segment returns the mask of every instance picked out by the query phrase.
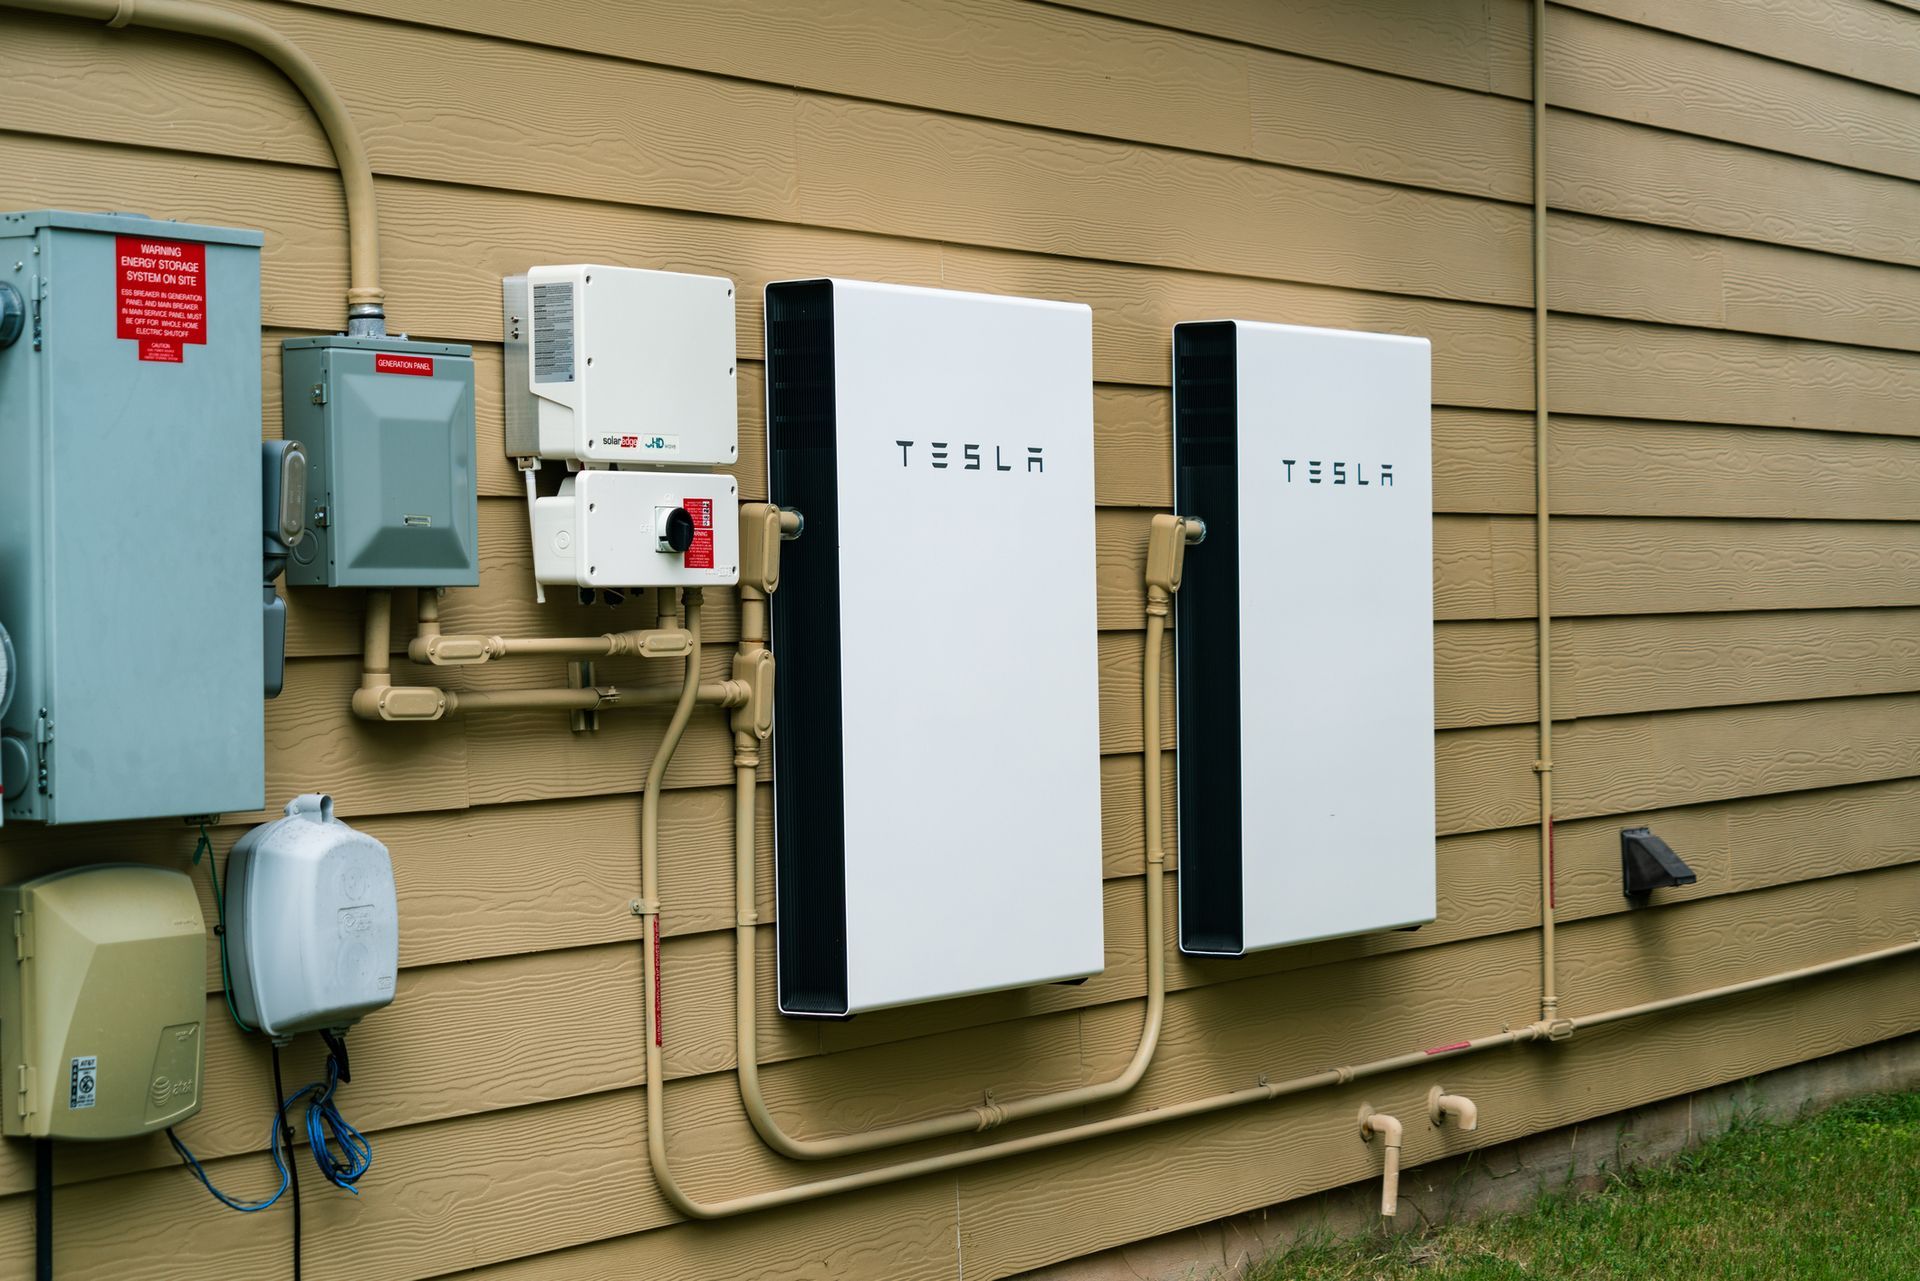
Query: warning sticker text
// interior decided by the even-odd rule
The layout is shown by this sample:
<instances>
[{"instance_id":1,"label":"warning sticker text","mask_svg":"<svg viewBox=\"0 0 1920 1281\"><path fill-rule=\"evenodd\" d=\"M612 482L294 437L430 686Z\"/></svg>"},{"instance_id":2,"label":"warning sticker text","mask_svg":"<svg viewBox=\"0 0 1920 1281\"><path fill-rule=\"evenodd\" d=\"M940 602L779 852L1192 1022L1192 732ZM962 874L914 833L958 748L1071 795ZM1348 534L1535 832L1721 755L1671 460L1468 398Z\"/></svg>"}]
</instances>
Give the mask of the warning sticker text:
<instances>
[{"instance_id":1,"label":"warning sticker text","mask_svg":"<svg viewBox=\"0 0 1920 1281\"><path fill-rule=\"evenodd\" d=\"M207 338L206 286L206 245L197 243L165 241L123 236L116 238L116 294L117 338L137 340L138 360L176 363L184 361L184 345L205 345Z\"/></svg>"},{"instance_id":2,"label":"warning sticker text","mask_svg":"<svg viewBox=\"0 0 1920 1281\"><path fill-rule=\"evenodd\" d=\"M690 569L712 569L714 564L713 503L711 498L689 498L684 500L683 505L694 525L693 540L684 554L683 567Z\"/></svg>"}]
</instances>

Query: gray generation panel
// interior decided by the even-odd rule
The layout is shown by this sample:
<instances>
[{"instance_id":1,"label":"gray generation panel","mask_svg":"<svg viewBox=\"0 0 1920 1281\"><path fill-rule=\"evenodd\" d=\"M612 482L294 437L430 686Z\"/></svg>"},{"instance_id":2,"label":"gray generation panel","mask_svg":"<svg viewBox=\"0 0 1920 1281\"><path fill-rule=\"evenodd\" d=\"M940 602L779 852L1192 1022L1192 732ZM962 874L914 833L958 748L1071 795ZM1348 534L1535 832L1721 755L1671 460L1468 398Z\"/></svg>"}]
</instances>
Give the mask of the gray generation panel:
<instances>
[{"instance_id":1,"label":"gray generation panel","mask_svg":"<svg viewBox=\"0 0 1920 1281\"><path fill-rule=\"evenodd\" d=\"M309 456L307 534L292 550L287 571L288 584L358 587L471 586L478 585L474 381L470 346L339 335L288 340L283 346L284 435L303 443Z\"/></svg>"}]
</instances>

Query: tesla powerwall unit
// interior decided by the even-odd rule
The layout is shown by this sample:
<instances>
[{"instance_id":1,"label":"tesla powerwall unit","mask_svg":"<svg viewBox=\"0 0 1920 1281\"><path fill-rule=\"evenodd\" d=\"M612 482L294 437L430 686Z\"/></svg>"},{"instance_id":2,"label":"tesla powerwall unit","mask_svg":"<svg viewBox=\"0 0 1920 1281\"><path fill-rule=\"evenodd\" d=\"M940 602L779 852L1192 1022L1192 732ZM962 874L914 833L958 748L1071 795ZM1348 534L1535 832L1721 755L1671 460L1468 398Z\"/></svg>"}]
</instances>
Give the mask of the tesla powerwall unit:
<instances>
[{"instance_id":1,"label":"tesla powerwall unit","mask_svg":"<svg viewBox=\"0 0 1920 1281\"><path fill-rule=\"evenodd\" d=\"M1090 311L1080 305L837 280L772 283L765 294L770 496L804 516L804 536L784 549L771 629L776 665L775 810L779 1006L786 1015L823 1017L1090 975L1103 967Z\"/></svg>"},{"instance_id":2,"label":"tesla powerwall unit","mask_svg":"<svg viewBox=\"0 0 1920 1281\"><path fill-rule=\"evenodd\" d=\"M1173 332L1176 509L1206 522L1206 540L1189 551L1176 607L1180 941L1188 953L1223 955L1428 922L1435 914L1434 737L1429 343L1424 339L1226 320L1178 325Z\"/></svg>"}]
</instances>

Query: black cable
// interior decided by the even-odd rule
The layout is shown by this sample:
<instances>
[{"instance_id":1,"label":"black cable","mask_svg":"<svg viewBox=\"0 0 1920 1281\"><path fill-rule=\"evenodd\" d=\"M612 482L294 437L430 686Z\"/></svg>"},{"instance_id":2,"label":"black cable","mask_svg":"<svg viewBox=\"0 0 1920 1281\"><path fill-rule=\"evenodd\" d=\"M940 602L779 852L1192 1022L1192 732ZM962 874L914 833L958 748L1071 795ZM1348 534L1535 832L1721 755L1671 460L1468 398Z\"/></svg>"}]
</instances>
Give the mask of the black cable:
<instances>
[{"instance_id":1,"label":"black cable","mask_svg":"<svg viewBox=\"0 0 1920 1281\"><path fill-rule=\"evenodd\" d=\"M271 1046L275 1105L279 1115L282 1140L288 1159L293 1218L292 1235L292 1281L300 1281L302 1274L302 1212L297 1170L298 1162L293 1157L294 1137L285 1109L280 1105L286 1097L282 1081L280 1046L276 1043Z\"/></svg>"},{"instance_id":2,"label":"black cable","mask_svg":"<svg viewBox=\"0 0 1920 1281\"><path fill-rule=\"evenodd\" d=\"M53 1281L53 1229L52 1212L54 1175L53 1168L53 1143L51 1139L43 1138L35 1140L35 1215L36 1281Z\"/></svg>"}]
</instances>

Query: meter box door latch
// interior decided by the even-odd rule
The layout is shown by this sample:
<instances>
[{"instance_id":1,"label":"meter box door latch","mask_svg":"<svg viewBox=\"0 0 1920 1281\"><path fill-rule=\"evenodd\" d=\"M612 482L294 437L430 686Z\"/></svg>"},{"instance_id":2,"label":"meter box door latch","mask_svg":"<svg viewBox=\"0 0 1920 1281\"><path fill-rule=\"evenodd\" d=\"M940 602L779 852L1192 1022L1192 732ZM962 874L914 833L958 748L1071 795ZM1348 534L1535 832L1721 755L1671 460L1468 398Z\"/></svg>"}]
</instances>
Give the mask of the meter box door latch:
<instances>
[{"instance_id":1,"label":"meter box door latch","mask_svg":"<svg viewBox=\"0 0 1920 1281\"><path fill-rule=\"evenodd\" d=\"M739 580L738 485L729 474L594 470L578 471L560 482L560 494L535 500L532 517L536 580L542 584L614 589L662 586L731 586Z\"/></svg>"},{"instance_id":2,"label":"meter box door latch","mask_svg":"<svg viewBox=\"0 0 1920 1281\"><path fill-rule=\"evenodd\" d=\"M503 281L505 452L511 457L590 464L696 467L730 465L738 459L738 432L734 285L726 278L608 266L578 264L536 267Z\"/></svg>"},{"instance_id":3,"label":"meter box door latch","mask_svg":"<svg viewBox=\"0 0 1920 1281\"><path fill-rule=\"evenodd\" d=\"M1206 539L1188 552L1175 604L1180 947L1190 954L1226 955L1429 922L1436 916L1430 346L1423 338L1235 321L1180 323L1173 334L1175 510L1206 522Z\"/></svg>"},{"instance_id":4,"label":"meter box door latch","mask_svg":"<svg viewBox=\"0 0 1920 1281\"><path fill-rule=\"evenodd\" d=\"M478 584L474 377L470 346L389 338L334 335L289 340L283 344L284 434L304 445L308 459L306 533L291 549L287 570L288 584L357 587L474 586Z\"/></svg>"},{"instance_id":5,"label":"meter box door latch","mask_svg":"<svg viewBox=\"0 0 1920 1281\"><path fill-rule=\"evenodd\" d=\"M17 693L4 716L0 752L7 818L64 823L254 810L264 803L263 623L261 601L260 232L113 215L43 211L0 214L0 283L20 298L18 327L0 322L0 621L13 640Z\"/></svg>"}]
</instances>

